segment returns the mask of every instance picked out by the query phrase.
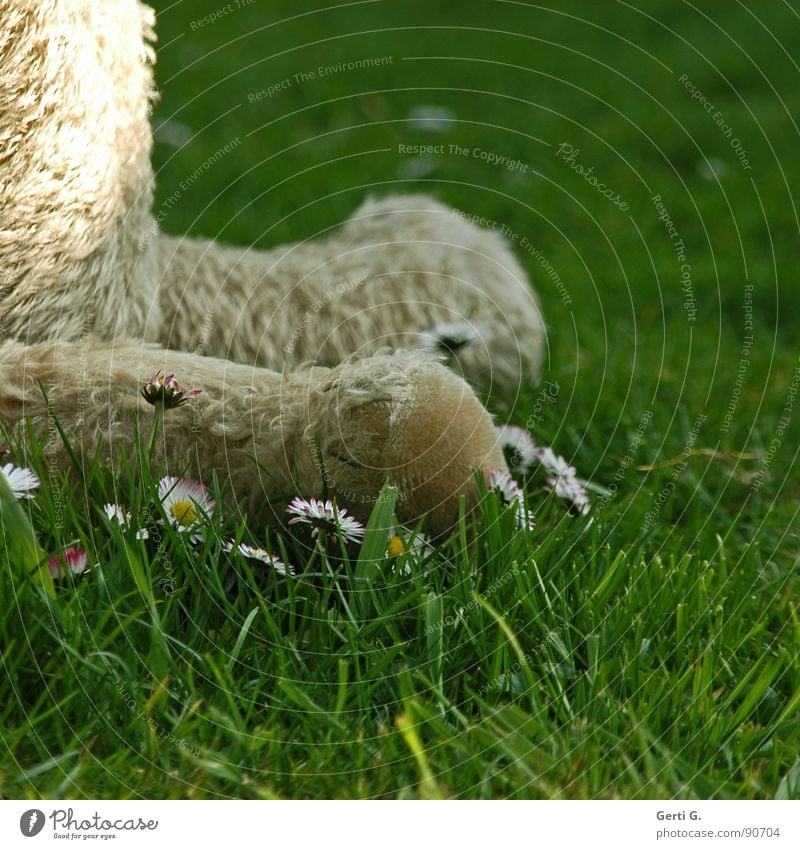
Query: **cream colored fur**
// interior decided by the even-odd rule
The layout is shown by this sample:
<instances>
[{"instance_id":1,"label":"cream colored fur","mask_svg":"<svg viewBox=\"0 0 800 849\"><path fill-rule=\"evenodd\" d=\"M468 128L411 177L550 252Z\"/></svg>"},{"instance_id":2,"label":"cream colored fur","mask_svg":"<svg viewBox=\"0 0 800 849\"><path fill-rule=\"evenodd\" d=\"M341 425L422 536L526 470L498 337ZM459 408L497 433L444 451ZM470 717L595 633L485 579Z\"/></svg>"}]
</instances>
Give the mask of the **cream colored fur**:
<instances>
[{"instance_id":1,"label":"cream colored fur","mask_svg":"<svg viewBox=\"0 0 800 849\"><path fill-rule=\"evenodd\" d=\"M439 202L423 196L394 196L365 202L339 230L322 239L261 252L222 246L210 241L162 236L160 240L162 344L186 350L210 345L209 353L270 367L313 361L332 366L354 351L368 355L386 346L415 349L425 342L426 333L444 323L464 323L473 328L479 339L456 353L450 365L474 385L511 395L524 377L535 377L539 369L544 332L538 306L526 275L499 233L476 227Z\"/></svg>"},{"instance_id":2,"label":"cream colored fur","mask_svg":"<svg viewBox=\"0 0 800 849\"><path fill-rule=\"evenodd\" d=\"M175 372L181 382L205 390L194 404L169 413L161 451L171 470L208 478L212 469L227 479L240 502L322 492L323 475L337 498L363 514L386 478L401 486L400 513L409 520L428 513L437 527L453 521L457 495L471 488L470 468L503 467L490 418L458 372L474 385L513 392L522 377L537 375L545 335L538 305L519 264L499 234L480 229L432 199L413 196L369 200L337 231L320 239L261 252L158 234L152 219L151 135L148 121L152 92L152 12L134 0L0 0L0 422L9 427L28 416L42 432L47 412L37 386L41 381L68 431L87 451L102 443L109 458L130 445L134 417L152 413L138 394L140 384L159 368ZM470 323L480 337L451 357L452 371L420 352L383 353L386 349L418 349L427 331L444 322ZM323 449L322 469L312 445L318 439ZM53 445L54 456L66 462L61 445Z\"/></svg>"},{"instance_id":3,"label":"cream colored fur","mask_svg":"<svg viewBox=\"0 0 800 849\"><path fill-rule=\"evenodd\" d=\"M149 226L152 200L151 138L148 118L152 93L152 10L130 0L0 0L0 324L2 336L25 340L75 339L92 330L107 339L120 335L140 336L158 288L155 244L143 251L140 243ZM152 316L149 328L155 339L159 330L157 316Z\"/></svg>"}]
</instances>

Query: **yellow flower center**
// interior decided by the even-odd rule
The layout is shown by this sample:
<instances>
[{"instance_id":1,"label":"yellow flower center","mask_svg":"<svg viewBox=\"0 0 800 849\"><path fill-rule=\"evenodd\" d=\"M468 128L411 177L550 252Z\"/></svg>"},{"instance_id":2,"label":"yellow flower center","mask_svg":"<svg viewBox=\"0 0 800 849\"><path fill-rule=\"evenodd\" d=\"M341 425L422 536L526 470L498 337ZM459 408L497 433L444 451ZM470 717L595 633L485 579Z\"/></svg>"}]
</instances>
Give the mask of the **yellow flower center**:
<instances>
[{"instance_id":1,"label":"yellow flower center","mask_svg":"<svg viewBox=\"0 0 800 849\"><path fill-rule=\"evenodd\" d=\"M390 556L396 557L405 553L406 549L403 541L401 537L395 534L390 540L388 544L388 552Z\"/></svg>"},{"instance_id":2,"label":"yellow flower center","mask_svg":"<svg viewBox=\"0 0 800 849\"><path fill-rule=\"evenodd\" d=\"M172 516L177 522L185 526L191 525L198 520L198 514L194 505L189 500L178 500L173 503L169 509Z\"/></svg>"}]
</instances>

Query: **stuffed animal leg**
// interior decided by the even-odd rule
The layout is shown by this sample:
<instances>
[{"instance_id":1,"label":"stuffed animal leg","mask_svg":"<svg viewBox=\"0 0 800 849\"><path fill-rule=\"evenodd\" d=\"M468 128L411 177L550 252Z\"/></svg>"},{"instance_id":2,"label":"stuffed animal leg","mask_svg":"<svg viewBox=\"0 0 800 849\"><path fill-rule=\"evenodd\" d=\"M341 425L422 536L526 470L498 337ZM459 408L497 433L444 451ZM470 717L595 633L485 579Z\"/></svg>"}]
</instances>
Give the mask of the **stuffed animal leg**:
<instances>
[{"instance_id":1,"label":"stuffed animal leg","mask_svg":"<svg viewBox=\"0 0 800 849\"><path fill-rule=\"evenodd\" d=\"M172 472L208 480L212 469L227 481L237 502L249 507L265 498L279 503L297 493L320 497L324 491L356 515L366 519L384 482L398 486L398 517L410 523L426 517L433 531L445 530L458 516L458 496L472 492L474 469L505 468L492 420L467 385L447 368L419 354L403 353L351 361L330 369L319 367L282 373L162 349L133 340L105 341L89 338L78 343L0 344L0 422L10 423L29 418L35 431L48 435L47 456L66 468L70 458L55 429L47 425L51 409L58 416L71 442L81 455L91 458L99 446L109 462L132 447L135 422L146 436L154 413L139 391L157 370L179 374L184 385L203 390L199 396L165 414L156 457Z\"/></svg>"},{"instance_id":2,"label":"stuffed animal leg","mask_svg":"<svg viewBox=\"0 0 800 849\"><path fill-rule=\"evenodd\" d=\"M371 354L385 347L430 350L444 357L450 366L474 386L511 399L523 380L537 378L545 335L540 309L527 277L501 234L469 223L460 213L424 196L398 196L365 202L337 232L326 238L261 252L223 246L206 240L160 236L159 245L161 281L162 344L187 350L198 349L244 362L255 362L274 368L311 361L329 366L339 362L351 353Z\"/></svg>"}]
</instances>

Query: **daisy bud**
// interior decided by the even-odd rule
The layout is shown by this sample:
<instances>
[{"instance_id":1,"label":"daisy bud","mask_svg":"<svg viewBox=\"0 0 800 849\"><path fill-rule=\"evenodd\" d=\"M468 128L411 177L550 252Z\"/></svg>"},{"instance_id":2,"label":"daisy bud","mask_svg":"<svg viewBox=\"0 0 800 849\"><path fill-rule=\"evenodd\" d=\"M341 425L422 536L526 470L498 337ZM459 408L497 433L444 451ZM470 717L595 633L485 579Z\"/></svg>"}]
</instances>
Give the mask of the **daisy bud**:
<instances>
[{"instance_id":1,"label":"daisy bud","mask_svg":"<svg viewBox=\"0 0 800 849\"><path fill-rule=\"evenodd\" d=\"M147 402L154 406L162 404L165 409L171 409L181 406L189 400L201 394L202 389L184 390L172 374L165 376L159 370L145 385L141 393Z\"/></svg>"},{"instance_id":2,"label":"daisy bud","mask_svg":"<svg viewBox=\"0 0 800 849\"><path fill-rule=\"evenodd\" d=\"M88 554L83 548L68 547L59 555L55 555L48 560L48 568L53 578L59 578L71 573L73 575L79 575L86 571L88 564Z\"/></svg>"}]
</instances>

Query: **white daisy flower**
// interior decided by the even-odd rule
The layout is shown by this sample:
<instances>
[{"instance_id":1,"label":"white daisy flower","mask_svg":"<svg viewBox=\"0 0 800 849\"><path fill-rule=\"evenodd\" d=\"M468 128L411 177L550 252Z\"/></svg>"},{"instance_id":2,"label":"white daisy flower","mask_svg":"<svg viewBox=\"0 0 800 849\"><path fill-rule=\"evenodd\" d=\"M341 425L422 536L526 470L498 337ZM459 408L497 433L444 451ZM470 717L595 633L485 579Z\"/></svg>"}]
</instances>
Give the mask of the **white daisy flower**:
<instances>
[{"instance_id":1,"label":"white daisy flower","mask_svg":"<svg viewBox=\"0 0 800 849\"><path fill-rule=\"evenodd\" d=\"M576 477L576 469L567 462L563 457L556 455L550 447L535 446L536 458L548 475L547 484L558 496L570 502L571 506L582 516L590 511L590 499L585 489Z\"/></svg>"},{"instance_id":2,"label":"white daisy flower","mask_svg":"<svg viewBox=\"0 0 800 849\"><path fill-rule=\"evenodd\" d=\"M126 527L131 517L130 513L123 510L121 506L117 504L111 504L109 503L104 505L103 509L107 517L110 521L114 521L122 527Z\"/></svg>"},{"instance_id":3,"label":"white daisy flower","mask_svg":"<svg viewBox=\"0 0 800 849\"><path fill-rule=\"evenodd\" d=\"M404 534L402 528L393 527L389 529L387 536L387 556L393 559L390 571L397 572L399 565L398 558L405 554L412 554L418 560L427 560L435 553L435 549L426 535L422 533L418 533L411 538ZM410 559L406 558L402 565L402 574L411 575L413 571ZM423 567L423 577L430 573L428 567Z\"/></svg>"},{"instance_id":4,"label":"white daisy flower","mask_svg":"<svg viewBox=\"0 0 800 849\"><path fill-rule=\"evenodd\" d=\"M293 566L284 564L279 558L275 557L265 550L257 547L253 547L243 543L236 545L230 541L224 544L223 549L226 553L231 553L234 549L245 558L257 560L275 569L275 571L282 575L293 574L295 570Z\"/></svg>"},{"instance_id":5,"label":"white daisy flower","mask_svg":"<svg viewBox=\"0 0 800 849\"><path fill-rule=\"evenodd\" d=\"M591 504L587 491L585 489L574 475L574 469L571 469L572 474L566 474L556 477L551 477L547 478L548 485L552 488L556 495L570 502L571 506L581 515L585 515L589 512Z\"/></svg>"},{"instance_id":6,"label":"white daisy flower","mask_svg":"<svg viewBox=\"0 0 800 849\"><path fill-rule=\"evenodd\" d=\"M215 502L201 483L194 481L166 475L159 483L158 494L161 505L170 523L181 533L188 532L192 542L202 541L202 535L196 532L202 525L206 515L210 515L215 507Z\"/></svg>"},{"instance_id":7,"label":"white daisy flower","mask_svg":"<svg viewBox=\"0 0 800 849\"><path fill-rule=\"evenodd\" d=\"M103 508L109 520L117 523L123 530L127 530L130 526L132 521L132 512L125 510L120 504L105 504ZM135 536L137 540L149 539L149 531L146 529L138 529Z\"/></svg>"},{"instance_id":8,"label":"white daisy flower","mask_svg":"<svg viewBox=\"0 0 800 849\"><path fill-rule=\"evenodd\" d=\"M725 162L718 158L712 157L707 160L699 162L697 168L698 174L704 179L713 182L723 179L727 174L729 169Z\"/></svg>"},{"instance_id":9,"label":"white daisy flower","mask_svg":"<svg viewBox=\"0 0 800 849\"><path fill-rule=\"evenodd\" d=\"M489 487L498 491L502 498L504 503L510 505L516 500L522 500L523 495L520 487L506 470L492 469L489 473Z\"/></svg>"},{"instance_id":10,"label":"white daisy flower","mask_svg":"<svg viewBox=\"0 0 800 849\"><path fill-rule=\"evenodd\" d=\"M330 499L324 502L318 499L306 499L296 496L286 509L294 517L287 522L291 525L299 523L312 525L312 537L316 538L321 531L332 539L336 539L338 529L346 542L361 542L364 536L365 528L359 521L348 515L346 510L337 508Z\"/></svg>"},{"instance_id":11,"label":"white daisy flower","mask_svg":"<svg viewBox=\"0 0 800 849\"><path fill-rule=\"evenodd\" d=\"M422 338L421 343L422 349L432 353L449 356L456 353L466 346L480 340L480 336L473 326L464 322L449 322L436 325L433 329L420 334Z\"/></svg>"},{"instance_id":12,"label":"white daisy flower","mask_svg":"<svg viewBox=\"0 0 800 849\"><path fill-rule=\"evenodd\" d=\"M575 475L575 469L562 457L555 453L552 448L546 445L542 446L535 446L536 460L541 463L542 467L548 474L560 476L563 475Z\"/></svg>"},{"instance_id":13,"label":"white daisy flower","mask_svg":"<svg viewBox=\"0 0 800 849\"><path fill-rule=\"evenodd\" d=\"M166 120L154 127L153 134L154 140L174 148L182 148L187 142L191 140L194 134L191 128L185 124L177 121L170 120Z\"/></svg>"},{"instance_id":14,"label":"white daisy flower","mask_svg":"<svg viewBox=\"0 0 800 849\"><path fill-rule=\"evenodd\" d=\"M422 155L417 157L402 160L399 165L397 173L403 179L421 179L428 176L437 170L438 162L438 157L430 155Z\"/></svg>"},{"instance_id":15,"label":"white daisy flower","mask_svg":"<svg viewBox=\"0 0 800 849\"><path fill-rule=\"evenodd\" d=\"M528 430L514 425L503 425L498 428L498 441L504 452L508 466L511 470L525 475L537 460L537 448Z\"/></svg>"},{"instance_id":16,"label":"white daisy flower","mask_svg":"<svg viewBox=\"0 0 800 849\"><path fill-rule=\"evenodd\" d=\"M426 557L435 552L435 550L427 536L421 533L411 538L404 536L399 529L393 529L389 531L387 547L387 554L392 557L397 557L412 552L419 557Z\"/></svg>"},{"instance_id":17,"label":"white daisy flower","mask_svg":"<svg viewBox=\"0 0 800 849\"><path fill-rule=\"evenodd\" d=\"M514 509L518 526L532 531L535 525L533 516L528 510L525 504L523 491L509 473L503 470L495 469L489 471L489 486L498 492L505 504Z\"/></svg>"},{"instance_id":18,"label":"white daisy flower","mask_svg":"<svg viewBox=\"0 0 800 849\"><path fill-rule=\"evenodd\" d=\"M3 466L1 470L14 496L18 499L29 499L33 498L33 491L39 488L40 484L38 477L29 468L20 468L8 463Z\"/></svg>"},{"instance_id":19,"label":"white daisy flower","mask_svg":"<svg viewBox=\"0 0 800 849\"><path fill-rule=\"evenodd\" d=\"M74 575L79 575L86 571L88 564L88 554L84 549L75 547L67 547L60 555L56 555L48 559L48 568L53 578L63 577L70 573Z\"/></svg>"},{"instance_id":20,"label":"white daisy flower","mask_svg":"<svg viewBox=\"0 0 800 849\"><path fill-rule=\"evenodd\" d=\"M523 499L521 497L516 503L516 520L518 527L527 529L528 530L534 530L535 526L535 517L528 509Z\"/></svg>"},{"instance_id":21,"label":"white daisy flower","mask_svg":"<svg viewBox=\"0 0 800 849\"><path fill-rule=\"evenodd\" d=\"M405 542L399 534L390 535L387 545L387 554L391 557L398 557L404 554L409 550L406 546Z\"/></svg>"}]
</instances>

